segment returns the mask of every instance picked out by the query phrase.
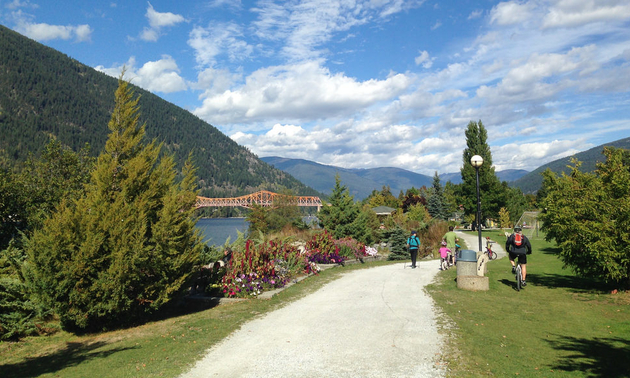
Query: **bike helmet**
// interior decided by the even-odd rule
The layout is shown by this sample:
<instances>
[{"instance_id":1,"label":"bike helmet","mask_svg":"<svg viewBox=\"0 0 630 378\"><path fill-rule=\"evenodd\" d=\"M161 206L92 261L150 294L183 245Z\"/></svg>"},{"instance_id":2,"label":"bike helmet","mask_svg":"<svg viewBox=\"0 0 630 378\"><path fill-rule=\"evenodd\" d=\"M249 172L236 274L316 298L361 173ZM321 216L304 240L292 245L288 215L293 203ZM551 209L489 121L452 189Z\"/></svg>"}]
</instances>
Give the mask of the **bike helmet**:
<instances>
[{"instance_id":1,"label":"bike helmet","mask_svg":"<svg viewBox=\"0 0 630 378\"><path fill-rule=\"evenodd\" d=\"M443 246L447 246L447 242L446 241L442 241L441 244Z\"/></svg>"},{"instance_id":2,"label":"bike helmet","mask_svg":"<svg viewBox=\"0 0 630 378\"><path fill-rule=\"evenodd\" d=\"M522 230L520 226L516 226L515 228L514 226L514 232L521 232Z\"/></svg>"}]
</instances>

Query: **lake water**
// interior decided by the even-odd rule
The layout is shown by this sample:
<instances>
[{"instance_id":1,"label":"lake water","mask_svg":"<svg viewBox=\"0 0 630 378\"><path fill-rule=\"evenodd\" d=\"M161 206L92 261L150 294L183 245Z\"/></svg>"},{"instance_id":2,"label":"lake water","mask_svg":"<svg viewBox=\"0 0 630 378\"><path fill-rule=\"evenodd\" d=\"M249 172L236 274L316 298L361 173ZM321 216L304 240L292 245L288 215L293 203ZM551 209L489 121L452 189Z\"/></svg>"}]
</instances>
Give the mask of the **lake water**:
<instances>
[{"instance_id":1,"label":"lake water","mask_svg":"<svg viewBox=\"0 0 630 378\"><path fill-rule=\"evenodd\" d=\"M230 242L234 242L238 236L237 231L246 232L249 227L249 222L244 218L202 218L197 222L196 227L202 232L203 242L209 245L213 245L220 246L224 245L229 236ZM312 225L316 225L318 220L316 216L305 216L302 220L307 224Z\"/></svg>"},{"instance_id":2,"label":"lake water","mask_svg":"<svg viewBox=\"0 0 630 378\"><path fill-rule=\"evenodd\" d=\"M244 218L202 218L197 222L196 227L201 231L203 238L203 242L209 245L213 245L220 246L224 245L229 236L230 242L234 242L238 236L237 231L246 232L249 226L249 222Z\"/></svg>"}]
</instances>

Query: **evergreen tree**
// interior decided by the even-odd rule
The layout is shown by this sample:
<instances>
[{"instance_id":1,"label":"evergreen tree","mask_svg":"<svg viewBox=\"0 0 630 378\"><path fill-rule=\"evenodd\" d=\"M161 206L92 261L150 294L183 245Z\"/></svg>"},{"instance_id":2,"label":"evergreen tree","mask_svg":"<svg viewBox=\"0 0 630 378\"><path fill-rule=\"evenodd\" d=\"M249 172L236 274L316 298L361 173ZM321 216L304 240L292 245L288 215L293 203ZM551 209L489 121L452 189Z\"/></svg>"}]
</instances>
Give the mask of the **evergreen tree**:
<instances>
[{"instance_id":1,"label":"evergreen tree","mask_svg":"<svg viewBox=\"0 0 630 378\"><path fill-rule=\"evenodd\" d=\"M438 174L436 170L433 178L432 193L428 200L427 205L427 209L429 213L434 219L447 220L449 215L448 208L442 187L440 183L440 179Z\"/></svg>"},{"instance_id":2,"label":"evergreen tree","mask_svg":"<svg viewBox=\"0 0 630 378\"><path fill-rule=\"evenodd\" d=\"M483 163L479 170L479 181L482 219L489 218L497 218L501 207L505 207L507 195L501 185L501 183L495 173L495 169L492 162L492 157L489 145L487 143L487 132L481 121L477 122L470 122L465 133L467 143L467 147L463 152L463 166L461 169L462 183L459 188L459 192L460 204L463 204L465 213L474 215L477 211L476 170L470 162L473 155L480 155L483 159Z\"/></svg>"},{"instance_id":3,"label":"evergreen tree","mask_svg":"<svg viewBox=\"0 0 630 378\"><path fill-rule=\"evenodd\" d=\"M390 249L390 253L388 256L388 260L406 260L410 259L410 254L406 246L408 236L409 236L405 230L399 227L395 227L391 232L389 236Z\"/></svg>"},{"instance_id":4,"label":"evergreen tree","mask_svg":"<svg viewBox=\"0 0 630 378\"><path fill-rule=\"evenodd\" d=\"M330 206L324 205L320 211L319 218L321 226L333 234L335 238L341 238L353 235L353 229L352 224L356 219L359 214L360 209L355 203L346 186L341 184L339 175L335 176L335 186L329 199Z\"/></svg>"},{"instance_id":5,"label":"evergreen tree","mask_svg":"<svg viewBox=\"0 0 630 378\"><path fill-rule=\"evenodd\" d=\"M63 201L41 230L35 232L28 245L28 254L31 267L29 278L42 300L58 314L65 329L95 330L119 326L140 320L146 313L154 311L167 304L189 279L201 254L203 247L192 216L197 193L195 171L190 158L183 166L181 183L175 183L175 165L172 156L159 157L161 147L154 142L144 145L145 126L138 123L138 98L133 99L133 93L121 76L115 95L115 106L108 125L110 132L104 151L99 157L84 196L75 201Z\"/></svg>"}]
</instances>

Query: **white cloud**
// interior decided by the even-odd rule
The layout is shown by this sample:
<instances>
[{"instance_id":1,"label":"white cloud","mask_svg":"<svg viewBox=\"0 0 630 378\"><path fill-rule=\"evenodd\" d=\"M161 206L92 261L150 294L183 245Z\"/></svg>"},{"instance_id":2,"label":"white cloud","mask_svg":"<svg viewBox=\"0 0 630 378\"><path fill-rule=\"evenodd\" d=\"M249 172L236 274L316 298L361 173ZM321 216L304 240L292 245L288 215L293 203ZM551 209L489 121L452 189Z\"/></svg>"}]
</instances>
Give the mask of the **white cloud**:
<instances>
[{"instance_id":1,"label":"white cloud","mask_svg":"<svg viewBox=\"0 0 630 378\"><path fill-rule=\"evenodd\" d=\"M421 51L419 57L418 55L415 59L416 66L422 64L423 67L427 69L431 68L433 61L432 57L431 59L427 51Z\"/></svg>"},{"instance_id":2,"label":"white cloud","mask_svg":"<svg viewBox=\"0 0 630 378\"><path fill-rule=\"evenodd\" d=\"M574 27L594 22L618 21L630 19L630 3L626 0L560 0L550 7L549 11L545 17L543 23L543 27L549 28L558 27Z\"/></svg>"},{"instance_id":3,"label":"white cloud","mask_svg":"<svg viewBox=\"0 0 630 378\"><path fill-rule=\"evenodd\" d=\"M179 23L186 21L184 17L180 15L169 12L157 12L149 1L145 16L148 19L150 28L145 27L141 33L140 38L145 41L154 42L158 40L163 28L173 26Z\"/></svg>"},{"instance_id":4,"label":"white cloud","mask_svg":"<svg viewBox=\"0 0 630 378\"><path fill-rule=\"evenodd\" d=\"M254 47L243 40L243 30L237 23L213 23L206 28L200 27L194 27L189 36L188 43L194 50L197 63L202 67L214 65L218 55L226 55L230 61L241 61L248 58L253 52Z\"/></svg>"},{"instance_id":5,"label":"white cloud","mask_svg":"<svg viewBox=\"0 0 630 378\"><path fill-rule=\"evenodd\" d=\"M75 26L69 25L65 26L61 25L52 25L44 23L30 23L22 19L15 28L15 30L24 35L38 41L45 41L57 39L69 40L74 38L76 42L81 42L90 41L92 30L88 24Z\"/></svg>"},{"instance_id":6,"label":"white cloud","mask_svg":"<svg viewBox=\"0 0 630 378\"><path fill-rule=\"evenodd\" d=\"M21 8L29 8L36 9L40 7L36 4L32 4L29 0L23 1L17 0L13 0L12 2L5 4L5 8L9 9L10 10L15 10Z\"/></svg>"},{"instance_id":7,"label":"white cloud","mask_svg":"<svg viewBox=\"0 0 630 378\"><path fill-rule=\"evenodd\" d=\"M468 20L480 18L482 16L483 12L482 10L476 10L472 12L471 13L468 17Z\"/></svg>"},{"instance_id":8,"label":"white cloud","mask_svg":"<svg viewBox=\"0 0 630 378\"><path fill-rule=\"evenodd\" d=\"M122 66L107 68L100 66L95 67L95 69L114 77L118 78L124 66L126 70L125 79L138 86L149 91L154 92L171 93L186 90L188 86L185 81L179 74L179 69L174 59L167 55L163 55L161 60L147 62L141 68L136 68L136 62L135 57L132 57Z\"/></svg>"},{"instance_id":9,"label":"white cloud","mask_svg":"<svg viewBox=\"0 0 630 378\"><path fill-rule=\"evenodd\" d=\"M512 1L500 3L493 8L490 14L491 18L490 22L500 25L511 25L521 23L530 19L533 6L534 5L528 2Z\"/></svg>"},{"instance_id":10,"label":"white cloud","mask_svg":"<svg viewBox=\"0 0 630 378\"><path fill-rule=\"evenodd\" d=\"M380 101L392 99L406 89L411 83L410 78L402 74L393 74L383 80L369 80L361 82L340 74L332 74L328 69L321 66L316 62L306 62L301 64L269 67L258 70L247 77L244 86L205 98L201 107L194 110L196 115L213 124L234 124L258 122L267 119L312 121L313 120L346 116L359 112Z\"/></svg>"}]
</instances>

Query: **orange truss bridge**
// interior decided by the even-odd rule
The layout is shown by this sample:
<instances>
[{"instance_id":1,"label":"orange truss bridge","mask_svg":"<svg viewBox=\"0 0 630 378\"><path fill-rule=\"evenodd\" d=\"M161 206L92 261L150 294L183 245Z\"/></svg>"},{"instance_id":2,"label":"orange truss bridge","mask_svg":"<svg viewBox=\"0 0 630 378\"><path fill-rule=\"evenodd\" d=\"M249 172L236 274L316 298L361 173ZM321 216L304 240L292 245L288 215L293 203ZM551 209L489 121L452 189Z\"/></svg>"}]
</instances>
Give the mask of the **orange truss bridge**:
<instances>
[{"instance_id":1,"label":"orange truss bridge","mask_svg":"<svg viewBox=\"0 0 630 378\"><path fill-rule=\"evenodd\" d=\"M198 196L195 208L212 207L221 207L230 206L234 207L238 206L250 208L255 204L266 207L272 206L275 200L283 197L287 197L289 201L294 202L298 206L316 206L320 210L322 203L319 197L311 196L287 196L268 191L260 191L252 194L238 197L228 198L210 198Z\"/></svg>"}]
</instances>

